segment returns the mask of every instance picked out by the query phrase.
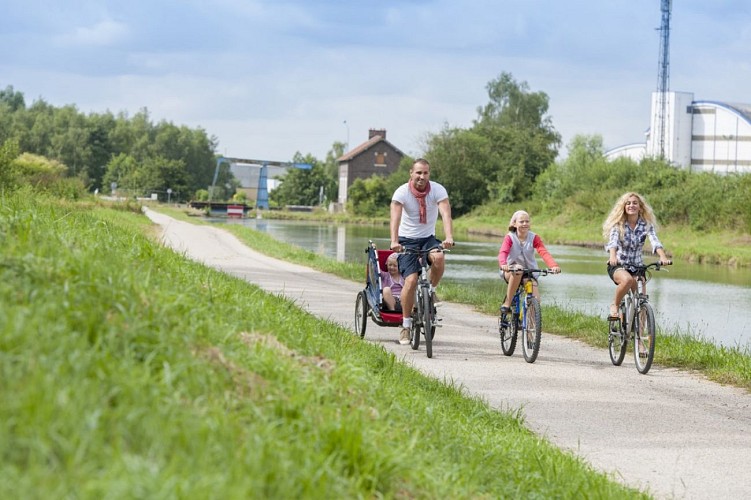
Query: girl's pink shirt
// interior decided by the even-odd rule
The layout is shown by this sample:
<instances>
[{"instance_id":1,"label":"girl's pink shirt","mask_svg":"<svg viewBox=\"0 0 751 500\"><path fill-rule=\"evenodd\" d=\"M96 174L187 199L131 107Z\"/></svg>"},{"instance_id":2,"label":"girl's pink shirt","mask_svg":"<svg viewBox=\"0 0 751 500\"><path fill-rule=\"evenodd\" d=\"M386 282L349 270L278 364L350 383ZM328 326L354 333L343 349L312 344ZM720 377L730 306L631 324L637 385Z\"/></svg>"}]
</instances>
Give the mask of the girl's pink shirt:
<instances>
[{"instance_id":1,"label":"girl's pink shirt","mask_svg":"<svg viewBox=\"0 0 751 500\"><path fill-rule=\"evenodd\" d=\"M539 235L536 234L533 240L533 247L537 252L549 268L558 267L556 262L546 248L543 243ZM507 264L507 258L513 243L511 236L507 234L504 238L498 256L499 267Z\"/></svg>"}]
</instances>

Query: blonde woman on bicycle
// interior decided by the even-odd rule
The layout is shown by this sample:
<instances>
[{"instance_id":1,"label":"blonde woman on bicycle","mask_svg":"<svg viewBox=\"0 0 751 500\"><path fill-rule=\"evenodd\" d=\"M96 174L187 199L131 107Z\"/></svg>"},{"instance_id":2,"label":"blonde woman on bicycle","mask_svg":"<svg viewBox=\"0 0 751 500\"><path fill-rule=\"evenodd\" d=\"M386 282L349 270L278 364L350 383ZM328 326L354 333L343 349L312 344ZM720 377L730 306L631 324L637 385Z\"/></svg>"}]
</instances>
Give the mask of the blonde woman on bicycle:
<instances>
[{"instance_id":1,"label":"blonde woman on bicycle","mask_svg":"<svg viewBox=\"0 0 751 500\"><path fill-rule=\"evenodd\" d=\"M535 257L535 251L540 255L553 274L561 273L561 269L546 248L540 236L530 231L530 216L525 210L518 210L511 217L508 228L509 232L504 238L499 251L498 260L502 276L508 284L507 293L501 308L502 314L508 314L511 310L511 302L522 278L521 274L512 272L516 267L527 268L537 268L537 263ZM533 281L533 294L539 300L539 294L537 283Z\"/></svg>"},{"instance_id":2,"label":"blonde woman on bicycle","mask_svg":"<svg viewBox=\"0 0 751 500\"><path fill-rule=\"evenodd\" d=\"M614 302L610 304L608 320L618 320L618 305L630 288L636 291L636 281L632 274L634 270L633 266L643 265L642 253L644 244L648 237L653 253L658 254L661 264L666 265L671 263L656 233L657 222L651 207L639 193L629 192L622 195L615 204L603 225L603 237L608 240L604 250L609 253L607 268L609 276L616 285Z\"/></svg>"}]
</instances>

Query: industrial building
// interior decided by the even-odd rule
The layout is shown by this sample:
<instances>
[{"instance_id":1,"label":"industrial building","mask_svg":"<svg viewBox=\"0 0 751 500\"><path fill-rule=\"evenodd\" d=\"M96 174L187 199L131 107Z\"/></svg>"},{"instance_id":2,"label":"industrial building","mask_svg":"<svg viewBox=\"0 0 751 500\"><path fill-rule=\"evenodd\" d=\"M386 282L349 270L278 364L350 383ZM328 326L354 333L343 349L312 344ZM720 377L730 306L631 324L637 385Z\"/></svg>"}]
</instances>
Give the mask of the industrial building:
<instances>
[{"instance_id":1,"label":"industrial building","mask_svg":"<svg viewBox=\"0 0 751 500\"><path fill-rule=\"evenodd\" d=\"M672 164L695 172L734 173L751 173L751 105L716 101L695 100L692 92L666 92L663 100L656 91L652 96L652 108L650 126L646 134L646 142L625 145L609 150L605 154L608 159L628 157L637 161L645 157L663 157ZM660 129L664 125L664 135Z\"/></svg>"}]
</instances>

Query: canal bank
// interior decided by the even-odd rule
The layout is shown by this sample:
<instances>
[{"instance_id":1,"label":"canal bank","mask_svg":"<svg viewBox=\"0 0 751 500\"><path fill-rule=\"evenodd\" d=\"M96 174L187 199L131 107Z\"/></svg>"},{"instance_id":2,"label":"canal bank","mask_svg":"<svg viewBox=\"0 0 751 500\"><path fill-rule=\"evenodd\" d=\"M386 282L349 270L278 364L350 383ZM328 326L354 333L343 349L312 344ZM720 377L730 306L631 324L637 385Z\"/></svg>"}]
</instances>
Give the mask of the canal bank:
<instances>
[{"instance_id":1,"label":"canal bank","mask_svg":"<svg viewBox=\"0 0 751 500\"><path fill-rule=\"evenodd\" d=\"M611 472L628 484L649 489L659 498L738 498L751 491L751 480L745 472L750 463L751 435L751 396L742 390L720 386L695 375L657 366L646 376L638 375L630 359L621 367L613 367L605 350L588 347L580 342L544 334L539 360L531 366L517 356L506 358L499 351L494 317L482 315L465 306L445 302L440 310L444 326L437 334L432 360L423 353L394 343L398 330L369 326L366 340L380 344L396 356L440 380L451 380L500 409L519 408L530 428L564 449L571 450L601 470ZM254 283L273 294L282 294L313 314L353 329L354 299L362 285L274 259L251 250L227 232L215 227L182 222L146 209L147 215L161 227L163 243L193 259Z\"/></svg>"},{"instance_id":2,"label":"canal bank","mask_svg":"<svg viewBox=\"0 0 751 500\"><path fill-rule=\"evenodd\" d=\"M751 268L736 268L707 264L676 262L674 266L655 273L649 287L650 299L656 311L657 324L661 334L685 334L695 338L731 348L751 349ZM295 221L271 219L230 220L223 218L205 219L220 226L242 226L268 234L275 239L341 262L352 262L364 265L365 259L364 249L371 239L382 249L389 245L388 228L383 226L367 226L352 224L331 224L318 221ZM559 307L563 310L601 318L606 314L614 292L614 285L606 275L604 247L592 248L546 244L563 269L562 274L540 280L545 304ZM498 274L497 256L500 238L462 238L447 257L448 263L444 282L472 288L474 293L501 299L503 290ZM705 302L708 296L722 298L710 314L695 305Z\"/></svg>"}]
</instances>

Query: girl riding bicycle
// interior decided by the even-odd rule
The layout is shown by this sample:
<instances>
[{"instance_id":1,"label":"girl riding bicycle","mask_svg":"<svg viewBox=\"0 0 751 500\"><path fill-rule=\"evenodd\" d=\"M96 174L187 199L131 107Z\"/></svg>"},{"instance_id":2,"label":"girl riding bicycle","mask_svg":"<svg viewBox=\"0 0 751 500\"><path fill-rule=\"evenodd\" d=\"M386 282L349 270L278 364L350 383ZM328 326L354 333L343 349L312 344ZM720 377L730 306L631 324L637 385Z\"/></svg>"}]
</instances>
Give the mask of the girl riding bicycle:
<instances>
[{"instance_id":1,"label":"girl riding bicycle","mask_svg":"<svg viewBox=\"0 0 751 500\"><path fill-rule=\"evenodd\" d=\"M516 268L537 268L537 263L534 254L536 250L552 273L556 274L562 271L544 245L540 236L530 231L530 216L525 210L518 210L511 217L508 228L509 232L504 238L499 251L498 260L502 276L508 284L507 293L501 308L501 314L508 314L511 310L511 302L522 279L521 274L512 272ZM539 301L540 297L536 280L533 280L533 294Z\"/></svg>"},{"instance_id":2,"label":"girl riding bicycle","mask_svg":"<svg viewBox=\"0 0 751 500\"><path fill-rule=\"evenodd\" d=\"M665 252L662 244L657 236L656 231L657 222L651 207L639 193L629 192L621 196L615 204L603 225L603 236L609 241L605 246L605 251L609 252L609 256L607 268L608 274L616 285L616 290L614 300L610 305L608 320L618 320L618 306L630 288L636 291L636 281L632 274L634 270L633 266L643 265L642 251L645 241L649 238L653 253L658 253L661 264L666 265L671 262Z\"/></svg>"}]
</instances>

